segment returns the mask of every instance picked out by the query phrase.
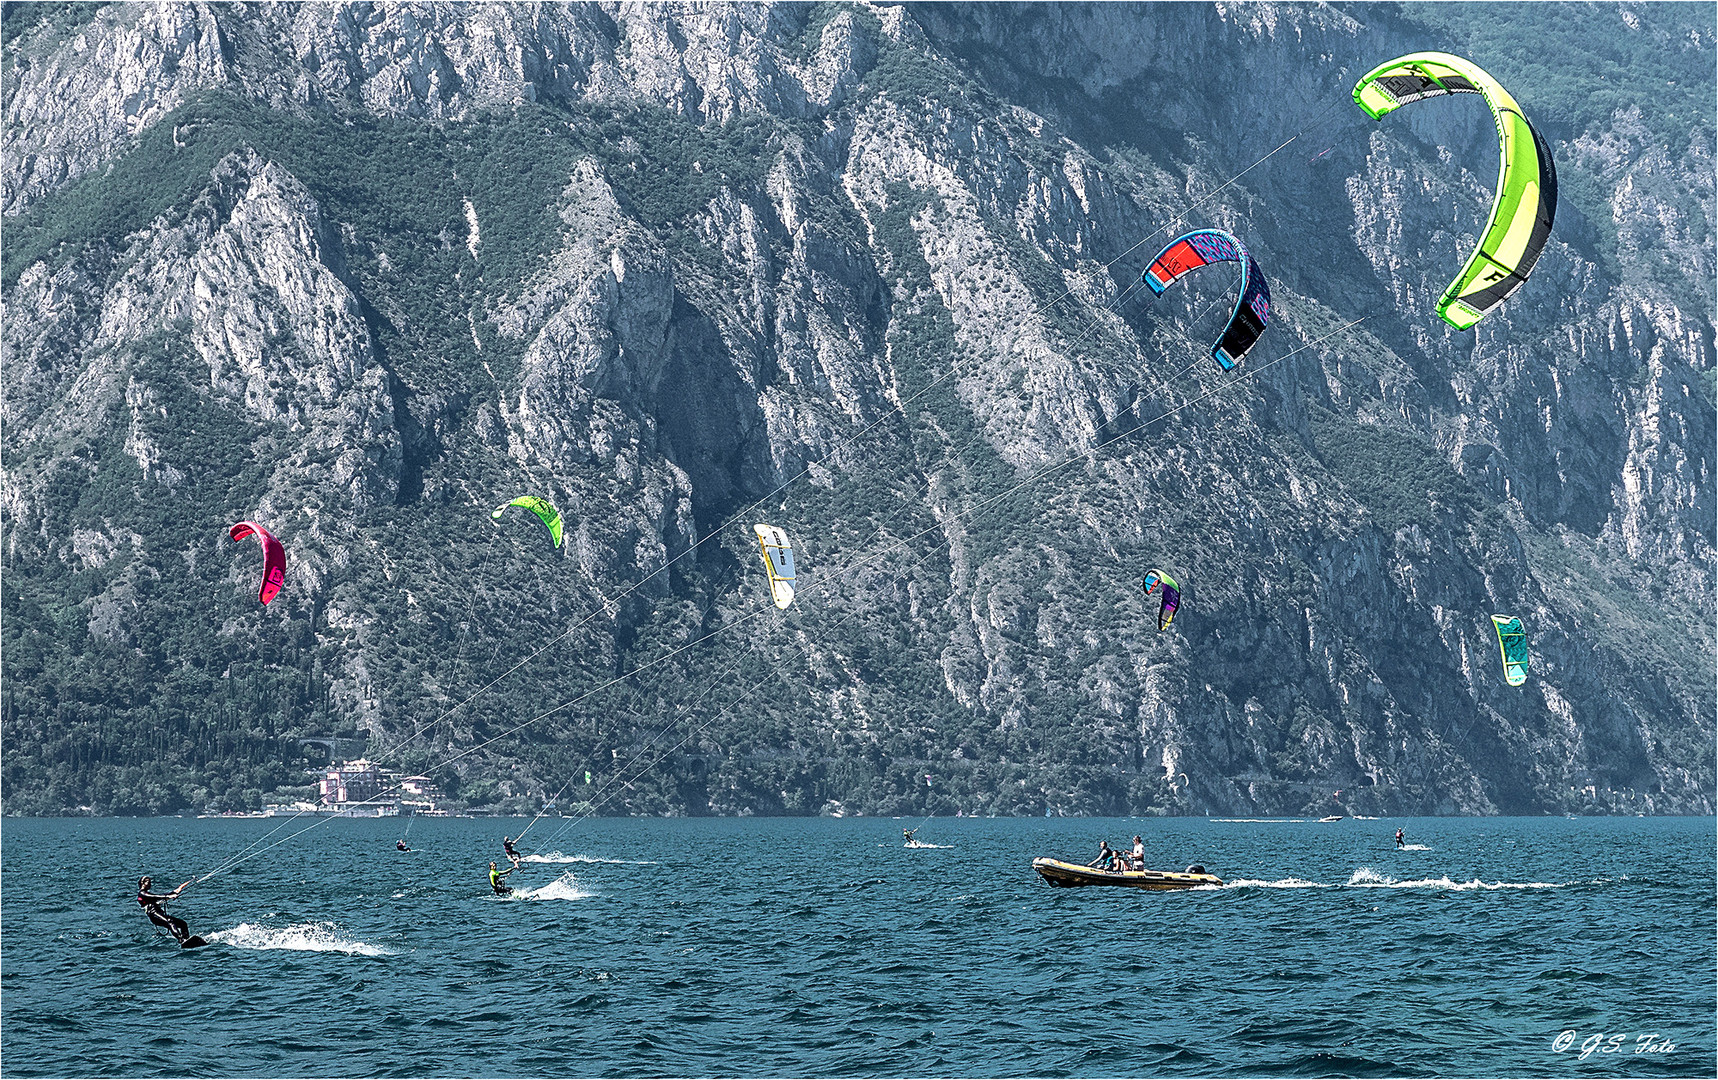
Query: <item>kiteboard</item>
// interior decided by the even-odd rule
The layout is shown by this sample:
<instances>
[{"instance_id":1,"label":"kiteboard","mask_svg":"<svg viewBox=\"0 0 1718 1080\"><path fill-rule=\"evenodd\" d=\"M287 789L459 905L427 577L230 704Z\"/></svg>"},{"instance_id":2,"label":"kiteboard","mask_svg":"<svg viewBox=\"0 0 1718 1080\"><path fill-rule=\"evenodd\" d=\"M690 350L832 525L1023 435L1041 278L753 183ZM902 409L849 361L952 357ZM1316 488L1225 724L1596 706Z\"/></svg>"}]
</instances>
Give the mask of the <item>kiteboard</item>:
<instances>
[{"instance_id":1,"label":"kiteboard","mask_svg":"<svg viewBox=\"0 0 1718 1080\"><path fill-rule=\"evenodd\" d=\"M182 949L188 949L200 947L210 944L205 938L196 935L192 935L180 943Z\"/></svg>"}]
</instances>

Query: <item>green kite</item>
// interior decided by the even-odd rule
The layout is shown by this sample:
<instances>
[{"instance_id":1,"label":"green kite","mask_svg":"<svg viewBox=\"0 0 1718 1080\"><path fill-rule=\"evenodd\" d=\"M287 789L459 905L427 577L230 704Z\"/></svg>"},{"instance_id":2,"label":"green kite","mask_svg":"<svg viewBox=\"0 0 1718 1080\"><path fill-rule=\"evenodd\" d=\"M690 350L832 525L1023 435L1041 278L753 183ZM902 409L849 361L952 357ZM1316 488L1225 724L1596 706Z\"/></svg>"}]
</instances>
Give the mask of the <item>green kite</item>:
<instances>
[{"instance_id":1,"label":"green kite","mask_svg":"<svg viewBox=\"0 0 1718 1080\"><path fill-rule=\"evenodd\" d=\"M1417 52L1390 61L1368 72L1353 89L1353 100L1371 119L1380 119L1400 106L1425 98L1456 93L1481 93L1492 111L1500 142L1500 171L1489 221L1475 250L1437 304L1437 314L1456 329L1468 329L1525 282L1551 233L1557 198L1556 172L1549 146L1527 120L1513 97L1494 79L1471 61L1442 52Z\"/></svg>"},{"instance_id":2,"label":"green kite","mask_svg":"<svg viewBox=\"0 0 1718 1080\"><path fill-rule=\"evenodd\" d=\"M518 507L528 510L538 518L549 533L555 549L559 551L563 540L563 523L560 515L553 505L541 497L527 495L518 497L492 511L491 517L495 522L500 522L509 508Z\"/></svg>"}]
</instances>

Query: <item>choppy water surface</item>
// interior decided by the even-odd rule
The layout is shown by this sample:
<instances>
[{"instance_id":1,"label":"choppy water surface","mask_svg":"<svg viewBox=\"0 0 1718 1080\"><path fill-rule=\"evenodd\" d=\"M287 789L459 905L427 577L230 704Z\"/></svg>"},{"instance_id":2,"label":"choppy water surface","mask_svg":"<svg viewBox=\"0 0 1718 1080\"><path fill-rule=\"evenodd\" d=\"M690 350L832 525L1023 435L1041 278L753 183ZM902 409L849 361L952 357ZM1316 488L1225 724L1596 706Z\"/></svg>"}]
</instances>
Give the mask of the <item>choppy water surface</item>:
<instances>
[{"instance_id":1,"label":"choppy water surface","mask_svg":"<svg viewBox=\"0 0 1718 1080\"><path fill-rule=\"evenodd\" d=\"M418 820L410 830L411 854L394 851L400 822L330 821L190 893L172 909L215 945L183 952L149 926L130 897L142 872L167 889L263 836L278 821L11 820L4 823L0 1070L11 1076L1008 1075L1169 1075L1714 1076L1715 833L1711 820L1426 819L1334 822L1178 820L932 820L917 837L940 848L905 849L893 820L589 821L559 836L547 820L526 836L516 898L489 895L486 864L522 820ZM1028 868L1035 854L1089 859L1101 837L1121 845L1139 832L1159 869L1202 863L1230 884L1188 892L1048 888ZM1399 825L1414 849L1394 849Z\"/></svg>"}]
</instances>

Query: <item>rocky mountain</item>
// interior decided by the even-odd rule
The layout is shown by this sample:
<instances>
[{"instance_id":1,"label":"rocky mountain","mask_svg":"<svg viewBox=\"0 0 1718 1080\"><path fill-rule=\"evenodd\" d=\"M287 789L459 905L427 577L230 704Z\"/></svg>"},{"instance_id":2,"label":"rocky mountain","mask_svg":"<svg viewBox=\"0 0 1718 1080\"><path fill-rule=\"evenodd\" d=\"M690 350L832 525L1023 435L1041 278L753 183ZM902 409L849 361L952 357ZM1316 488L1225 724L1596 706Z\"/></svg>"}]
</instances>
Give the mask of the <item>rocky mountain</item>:
<instances>
[{"instance_id":1,"label":"rocky mountain","mask_svg":"<svg viewBox=\"0 0 1718 1080\"><path fill-rule=\"evenodd\" d=\"M470 806L518 810L559 794L605 813L1713 813L1715 671L1714 16L1704 5L689 5L346 3L6 4L4 13L0 611L5 813L144 813L251 806L304 788L309 738L362 738L371 758L432 774ZM1468 333L1432 314L1490 207L1497 139L1477 97L1428 100L1373 123L1349 99L1355 80L1384 59L1427 47L1468 55L1510 87L1555 154L1561 191L1553 237L1528 284ZM1137 276L1167 239L1196 226L1226 228L1246 242L1271 282L1270 329L1234 373L1210 362L1234 276L1208 269L1152 301ZM779 524L797 543L799 599L784 613L769 604L752 522ZM242 517L273 529L289 553L287 589L265 609L255 601L260 555L224 535ZM1518 614L1531 635L1531 678L1505 685L1491 613ZM528 514L487 515L522 492L549 497L568 522L559 553ZM1181 613L1165 632L1138 583L1155 566L1183 584Z\"/></svg>"}]
</instances>

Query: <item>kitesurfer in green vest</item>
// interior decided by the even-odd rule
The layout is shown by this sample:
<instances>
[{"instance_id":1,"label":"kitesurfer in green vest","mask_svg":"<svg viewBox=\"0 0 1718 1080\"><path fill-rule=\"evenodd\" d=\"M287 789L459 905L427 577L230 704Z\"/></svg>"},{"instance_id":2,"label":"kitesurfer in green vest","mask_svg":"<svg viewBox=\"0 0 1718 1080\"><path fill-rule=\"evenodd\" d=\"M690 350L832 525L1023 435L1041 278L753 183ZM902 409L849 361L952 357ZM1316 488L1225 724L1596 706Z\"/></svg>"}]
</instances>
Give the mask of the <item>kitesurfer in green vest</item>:
<instances>
[{"instance_id":1,"label":"kitesurfer in green vest","mask_svg":"<svg viewBox=\"0 0 1718 1080\"><path fill-rule=\"evenodd\" d=\"M493 892L497 895L510 895L514 890L504 883L503 879L519 868L513 867L506 871L499 871L495 862L491 861L489 865L489 877Z\"/></svg>"},{"instance_id":2,"label":"kitesurfer in green vest","mask_svg":"<svg viewBox=\"0 0 1718 1080\"><path fill-rule=\"evenodd\" d=\"M910 845L914 843L914 835L918 829L903 829L904 840L906 844Z\"/></svg>"}]
</instances>

